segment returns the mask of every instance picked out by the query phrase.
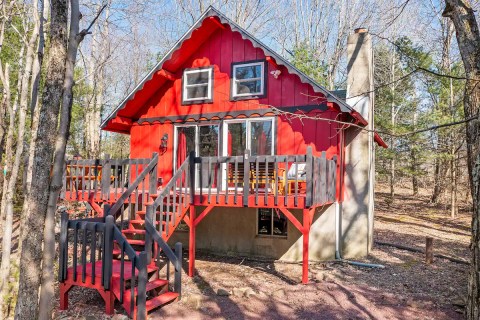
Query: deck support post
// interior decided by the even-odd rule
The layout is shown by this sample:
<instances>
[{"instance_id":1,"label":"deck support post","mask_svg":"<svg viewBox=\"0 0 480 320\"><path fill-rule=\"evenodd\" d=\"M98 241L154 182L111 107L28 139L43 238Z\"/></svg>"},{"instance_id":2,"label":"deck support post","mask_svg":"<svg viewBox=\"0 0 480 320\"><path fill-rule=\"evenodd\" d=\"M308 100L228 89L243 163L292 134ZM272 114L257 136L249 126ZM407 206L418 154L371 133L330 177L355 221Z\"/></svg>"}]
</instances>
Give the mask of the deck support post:
<instances>
[{"instance_id":1,"label":"deck support post","mask_svg":"<svg viewBox=\"0 0 480 320\"><path fill-rule=\"evenodd\" d=\"M310 210L308 209L303 209L303 228L302 232L303 236L303 247L302 276L302 281L303 285L308 283L308 278L309 256L309 238L311 221L310 216Z\"/></svg>"},{"instance_id":2,"label":"deck support post","mask_svg":"<svg viewBox=\"0 0 480 320\"><path fill-rule=\"evenodd\" d=\"M194 205L190 205L190 214L189 219L190 223L189 228L189 264L188 273L189 277L193 277L194 275L195 263L195 228L196 230L195 221L195 207Z\"/></svg>"}]
</instances>

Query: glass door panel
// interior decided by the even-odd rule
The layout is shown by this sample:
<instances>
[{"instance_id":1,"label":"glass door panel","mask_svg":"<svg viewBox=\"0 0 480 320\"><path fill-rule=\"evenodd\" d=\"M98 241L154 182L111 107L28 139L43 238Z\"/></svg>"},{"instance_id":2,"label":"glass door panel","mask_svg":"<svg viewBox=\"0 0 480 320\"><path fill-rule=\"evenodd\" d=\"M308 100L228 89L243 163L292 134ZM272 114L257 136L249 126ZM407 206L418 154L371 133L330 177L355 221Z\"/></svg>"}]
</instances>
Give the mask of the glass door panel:
<instances>
[{"instance_id":1,"label":"glass door panel","mask_svg":"<svg viewBox=\"0 0 480 320\"><path fill-rule=\"evenodd\" d=\"M238 156L243 155L247 147L247 139L246 135L247 131L247 122L239 122L237 123L229 123L227 126L227 147L226 154L229 156Z\"/></svg>"},{"instance_id":2,"label":"glass door panel","mask_svg":"<svg viewBox=\"0 0 480 320\"><path fill-rule=\"evenodd\" d=\"M196 151L196 126L187 126L183 127L177 127L177 145L176 160L176 164L175 169L181 166L191 151Z\"/></svg>"},{"instance_id":3,"label":"glass door panel","mask_svg":"<svg viewBox=\"0 0 480 320\"><path fill-rule=\"evenodd\" d=\"M219 129L218 125L207 125L203 126L199 126L198 129L199 133L198 138L198 146L199 150L198 154L202 157L213 157L218 156L218 147ZM203 164L203 168L200 169L199 175L200 187L205 188L211 187L214 188L217 186L218 174L219 169L216 165L212 163L210 168L206 168L207 164Z\"/></svg>"},{"instance_id":4,"label":"glass door panel","mask_svg":"<svg viewBox=\"0 0 480 320\"><path fill-rule=\"evenodd\" d=\"M273 138L272 129L272 121L250 121L250 145L251 155L272 155L272 142Z\"/></svg>"}]
</instances>

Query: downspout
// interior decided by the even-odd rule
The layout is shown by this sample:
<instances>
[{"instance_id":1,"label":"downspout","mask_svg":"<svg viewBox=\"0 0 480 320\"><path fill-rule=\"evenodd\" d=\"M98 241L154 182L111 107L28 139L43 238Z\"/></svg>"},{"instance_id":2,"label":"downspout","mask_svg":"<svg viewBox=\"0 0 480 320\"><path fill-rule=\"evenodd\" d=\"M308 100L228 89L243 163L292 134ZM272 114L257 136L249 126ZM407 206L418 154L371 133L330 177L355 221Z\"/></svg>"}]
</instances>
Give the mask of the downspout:
<instances>
[{"instance_id":1,"label":"downspout","mask_svg":"<svg viewBox=\"0 0 480 320\"><path fill-rule=\"evenodd\" d=\"M340 194L337 198L337 200L335 203L335 260L340 262L345 263L356 266L362 267L375 268L380 268L384 270L385 266L380 264L373 264L343 259L341 254L342 230L341 226L342 208L343 197L344 171L344 154L345 150L344 145L344 130L341 130L339 135L340 139L339 162L340 163L339 170L340 170L339 175L340 186L339 190Z\"/></svg>"}]
</instances>

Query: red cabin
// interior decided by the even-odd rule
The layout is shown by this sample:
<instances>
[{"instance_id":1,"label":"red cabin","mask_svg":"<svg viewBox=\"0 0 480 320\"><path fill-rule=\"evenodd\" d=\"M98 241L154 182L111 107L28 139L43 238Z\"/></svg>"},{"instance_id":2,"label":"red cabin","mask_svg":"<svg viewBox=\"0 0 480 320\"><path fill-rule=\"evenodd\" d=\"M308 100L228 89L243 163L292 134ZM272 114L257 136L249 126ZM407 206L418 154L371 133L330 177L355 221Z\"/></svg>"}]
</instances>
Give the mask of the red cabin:
<instances>
[{"instance_id":1,"label":"red cabin","mask_svg":"<svg viewBox=\"0 0 480 320\"><path fill-rule=\"evenodd\" d=\"M61 262L62 306L66 307L68 289L73 285L91 286L104 293L108 312L115 297L121 301L130 314L142 314L179 297L180 292L174 291L143 302L138 300L136 291L162 287L165 283L150 275L158 273L155 263L158 251L163 253L178 268L179 253L170 249L168 243L178 241L188 246L189 275L193 276L196 249L225 254L261 256L290 261L303 261L302 283L308 283L308 261L338 258L341 250L352 256L366 255L372 230L368 223L373 210L369 201L373 180L365 168L372 168L373 140L386 147L379 136L360 128L373 129L371 106L365 111L352 106L318 84L211 6L141 82L102 123L101 129L131 135L130 159L68 160L63 199L71 201L87 201L101 217L77 222L64 217L64 232L83 232L107 239L97 266L103 272L95 274L95 260L83 259L69 268L67 259L69 240L65 238L61 244L65 254ZM127 280L138 275L139 289L123 287ZM357 43L368 44L368 35L356 34ZM366 192L361 199L353 190L358 188ZM103 280L92 286L91 280L101 276ZM120 276L127 266L132 269L128 275ZM340 220L349 225L343 233ZM82 241L79 236L70 246Z\"/></svg>"}]
</instances>

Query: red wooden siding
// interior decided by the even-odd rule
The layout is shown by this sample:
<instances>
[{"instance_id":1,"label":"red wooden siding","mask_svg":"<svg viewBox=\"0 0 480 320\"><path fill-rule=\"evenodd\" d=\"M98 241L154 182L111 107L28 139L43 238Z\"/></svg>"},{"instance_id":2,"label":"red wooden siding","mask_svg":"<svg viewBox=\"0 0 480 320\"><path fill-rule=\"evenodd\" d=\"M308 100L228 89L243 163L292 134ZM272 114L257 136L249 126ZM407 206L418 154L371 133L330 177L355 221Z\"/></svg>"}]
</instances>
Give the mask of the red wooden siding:
<instances>
[{"instance_id":1,"label":"red wooden siding","mask_svg":"<svg viewBox=\"0 0 480 320\"><path fill-rule=\"evenodd\" d=\"M195 48L192 54L188 57L179 57L174 55L176 61L165 64L167 70L175 73L176 81L170 81L160 78L156 81L158 87L156 91L143 105L133 117L138 118L152 118L194 114L199 114L248 110L264 109L271 105L279 107L285 107L320 104L326 100L321 94L314 93L310 85L302 83L297 75L289 74L284 66L280 66L281 75L276 80L270 72L277 70L272 64L265 61L265 66L267 70L267 94L265 98L239 101L230 101L230 75L232 62L248 61L266 58L261 49L255 48L249 40L243 40L240 33L231 31L228 25L224 29L218 28L215 32L209 29L212 34L201 44L193 45L193 37L186 41L182 47ZM337 153L338 143L338 136L336 132L336 124L324 121L310 120L295 120L289 121L282 117L276 120L276 154L305 154L307 146L312 146L315 152L327 151L327 156L331 157ZM172 123L161 124L157 122L151 125L134 123L131 129L131 157L150 157L153 152L159 152L160 139L166 132L169 136L167 152L160 157L159 176L164 178L165 182L169 180L172 174L174 133ZM194 68L204 66L214 66L214 80L213 103L207 104L181 105L182 75L184 68ZM322 117L329 117L334 120L338 113L331 111L322 112ZM180 61L182 66L176 66Z\"/></svg>"}]
</instances>

